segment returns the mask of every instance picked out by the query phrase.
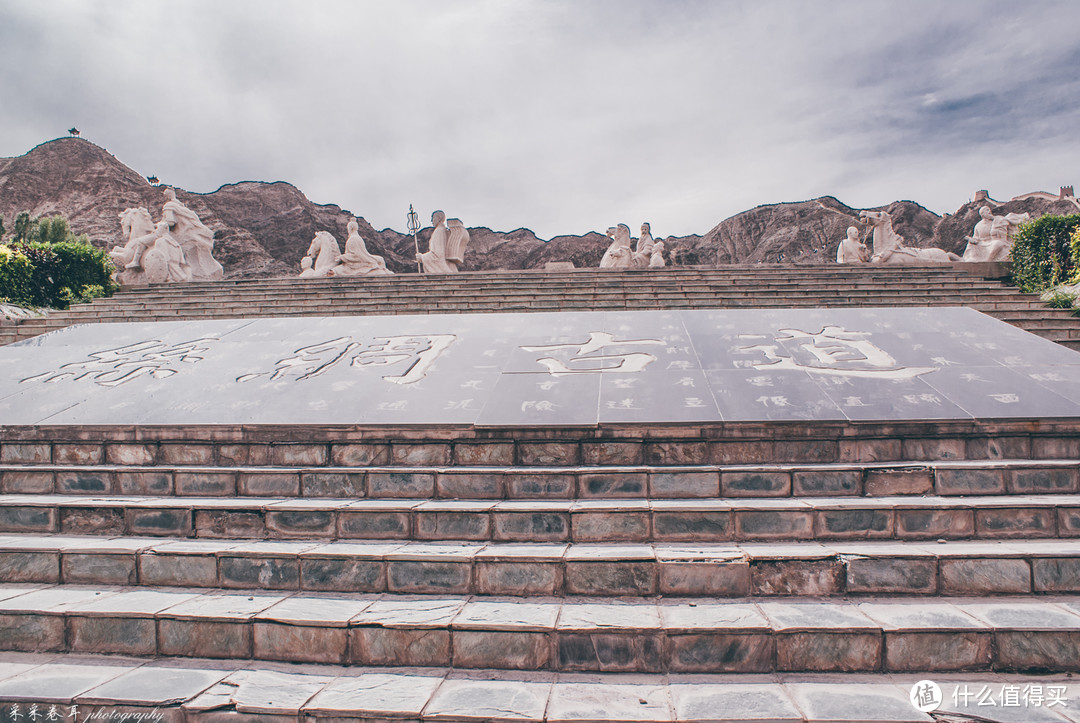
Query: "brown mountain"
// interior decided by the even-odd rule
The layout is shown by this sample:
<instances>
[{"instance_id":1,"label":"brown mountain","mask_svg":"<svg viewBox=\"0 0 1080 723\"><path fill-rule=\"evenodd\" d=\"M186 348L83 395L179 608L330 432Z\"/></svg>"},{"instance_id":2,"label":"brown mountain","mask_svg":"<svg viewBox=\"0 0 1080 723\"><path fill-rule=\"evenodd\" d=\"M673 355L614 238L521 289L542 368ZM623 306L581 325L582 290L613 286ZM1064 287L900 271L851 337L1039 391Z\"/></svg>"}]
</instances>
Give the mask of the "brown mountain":
<instances>
[{"instance_id":1,"label":"brown mountain","mask_svg":"<svg viewBox=\"0 0 1080 723\"><path fill-rule=\"evenodd\" d=\"M27 211L37 216L61 213L68 218L75 233L87 233L96 245L110 248L121 242L118 214L127 207L142 206L159 218L163 191L95 144L78 138L63 138L44 143L22 156L0 160L0 215L10 223L18 212ZM215 257L223 264L228 278L295 275L316 231L328 230L343 244L350 213L338 206L314 204L297 188L287 183L246 181L223 186L212 193L198 194L176 189L178 198L195 211L215 235ZM802 202L764 205L725 219L705 234L664 238L670 263L680 265L832 261L849 225L865 231L856 210L829 196ZM559 236L545 242L528 229L500 232L483 227L469 228L471 238L463 270L543 268L550 261L572 261L576 267L596 267L610 240L595 231L581 236ZM942 217L911 201L898 201L874 210L889 210L896 228L910 246L936 246L961 254L978 217L979 202L966 204L955 214ZM356 217L369 250L384 257L389 268L398 273L416 271L414 238L387 228L377 232L363 217ZM995 213L1076 213L1072 203L1034 198L997 205ZM426 251L430 227L418 233L420 249Z\"/></svg>"}]
</instances>

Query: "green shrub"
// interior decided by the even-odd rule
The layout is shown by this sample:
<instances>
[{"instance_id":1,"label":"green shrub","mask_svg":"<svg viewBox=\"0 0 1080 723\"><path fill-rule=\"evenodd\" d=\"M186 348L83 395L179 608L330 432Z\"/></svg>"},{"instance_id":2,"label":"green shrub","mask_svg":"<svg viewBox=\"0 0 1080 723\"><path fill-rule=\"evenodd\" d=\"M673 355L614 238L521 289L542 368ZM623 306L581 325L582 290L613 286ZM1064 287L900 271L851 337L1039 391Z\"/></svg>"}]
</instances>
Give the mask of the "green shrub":
<instances>
[{"instance_id":1,"label":"green shrub","mask_svg":"<svg viewBox=\"0 0 1080 723\"><path fill-rule=\"evenodd\" d=\"M1080 267L1080 257L1073 240L1074 231L1080 226L1080 213L1068 216L1045 215L1022 225L1016 235L1010 256L1013 282L1020 290L1029 293L1040 292L1073 278Z\"/></svg>"},{"instance_id":2,"label":"green shrub","mask_svg":"<svg viewBox=\"0 0 1080 723\"><path fill-rule=\"evenodd\" d=\"M0 299L21 306L33 306L31 292L33 269L32 263L25 255L6 246L0 246Z\"/></svg>"}]
</instances>

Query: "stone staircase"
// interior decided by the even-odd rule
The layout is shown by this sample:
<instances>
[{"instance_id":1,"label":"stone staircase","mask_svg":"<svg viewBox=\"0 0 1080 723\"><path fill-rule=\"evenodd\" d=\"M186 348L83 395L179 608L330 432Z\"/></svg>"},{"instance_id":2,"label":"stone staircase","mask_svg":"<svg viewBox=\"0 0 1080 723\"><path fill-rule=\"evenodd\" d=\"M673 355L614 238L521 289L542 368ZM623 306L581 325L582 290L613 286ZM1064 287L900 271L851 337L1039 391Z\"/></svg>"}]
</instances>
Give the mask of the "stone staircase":
<instances>
[{"instance_id":1,"label":"stone staircase","mask_svg":"<svg viewBox=\"0 0 1080 723\"><path fill-rule=\"evenodd\" d=\"M972 275L964 266L863 267L832 265L695 267L613 272L591 269L557 272L474 272L441 276L402 275L372 278L313 279L268 279L130 287L107 299L100 299L40 318L0 320L0 345L81 323L280 316L369 315L623 309L766 308L869 306L968 306L1069 347L1080 348L1080 321L1068 310L1046 308L1036 295L1023 294L1001 282Z\"/></svg>"}]
</instances>

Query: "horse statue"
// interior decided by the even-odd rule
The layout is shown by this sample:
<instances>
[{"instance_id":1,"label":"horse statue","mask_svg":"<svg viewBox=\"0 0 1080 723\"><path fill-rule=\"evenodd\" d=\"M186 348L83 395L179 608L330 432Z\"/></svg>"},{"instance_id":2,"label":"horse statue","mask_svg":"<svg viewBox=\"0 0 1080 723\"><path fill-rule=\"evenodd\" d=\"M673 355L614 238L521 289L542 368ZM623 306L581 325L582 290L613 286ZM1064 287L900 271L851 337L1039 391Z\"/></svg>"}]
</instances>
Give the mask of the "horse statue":
<instances>
[{"instance_id":1,"label":"horse statue","mask_svg":"<svg viewBox=\"0 0 1080 723\"><path fill-rule=\"evenodd\" d=\"M1005 216L994 216L989 206L979 208L980 220L974 228L972 236L966 237L967 244L963 257L963 261L974 262L992 261L991 262L1008 261L1013 243L1013 237L1020 224L1030 220L1030 213L1010 213Z\"/></svg>"},{"instance_id":2,"label":"horse statue","mask_svg":"<svg viewBox=\"0 0 1080 723\"><path fill-rule=\"evenodd\" d=\"M871 224L873 230L871 263L877 263L899 265L913 265L927 263L948 263L962 260L959 255L936 248L923 248L907 247L903 245L904 239L893 229L891 216L887 212L869 211L860 211L861 221Z\"/></svg>"},{"instance_id":3,"label":"horse statue","mask_svg":"<svg viewBox=\"0 0 1080 723\"><path fill-rule=\"evenodd\" d=\"M311 242L308 251L301 264L303 269L299 276L305 278L325 277L338 262L341 252L337 240L328 231L318 231Z\"/></svg>"},{"instance_id":4,"label":"horse statue","mask_svg":"<svg viewBox=\"0 0 1080 723\"><path fill-rule=\"evenodd\" d=\"M192 275L181 247L169 232L168 224L154 224L149 212L144 208L127 208L119 215L122 235L126 240L123 246L116 246L108 253L117 269L116 280L123 285L191 281Z\"/></svg>"},{"instance_id":5,"label":"horse statue","mask_svg":"<svg viewBox=\"0 0 1080 723\"><path fill-rule=\"evenodd\" d=\"M600 268L625 269L634 267L634 261L629 227L625 224L619 224L608 229L606 235L611 238L612 242L600 261Z\"/></svg>"}]
</instances>

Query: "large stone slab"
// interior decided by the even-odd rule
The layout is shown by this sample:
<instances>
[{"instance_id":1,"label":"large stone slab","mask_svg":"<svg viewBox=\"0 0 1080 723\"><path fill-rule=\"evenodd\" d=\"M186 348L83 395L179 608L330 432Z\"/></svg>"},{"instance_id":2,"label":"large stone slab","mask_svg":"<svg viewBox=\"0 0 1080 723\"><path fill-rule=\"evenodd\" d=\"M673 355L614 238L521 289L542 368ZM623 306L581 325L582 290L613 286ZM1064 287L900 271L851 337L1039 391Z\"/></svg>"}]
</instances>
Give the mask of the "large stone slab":
<instances>
[{"instance_id":1,"label":"large stone slab","mask_svg":"<svg viewBox=\"0 0 1080 723\"><path fill-rule=\"evenodd\" d=\"M1080 354L967 308L864 308L860 309L757 309L254 319L83 325L0 348L0 424L360 424L367 425L588 426L600 423L650 423L827 420L875 421L1080 418Z\"/></svg>"}]
</instances>

